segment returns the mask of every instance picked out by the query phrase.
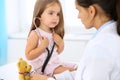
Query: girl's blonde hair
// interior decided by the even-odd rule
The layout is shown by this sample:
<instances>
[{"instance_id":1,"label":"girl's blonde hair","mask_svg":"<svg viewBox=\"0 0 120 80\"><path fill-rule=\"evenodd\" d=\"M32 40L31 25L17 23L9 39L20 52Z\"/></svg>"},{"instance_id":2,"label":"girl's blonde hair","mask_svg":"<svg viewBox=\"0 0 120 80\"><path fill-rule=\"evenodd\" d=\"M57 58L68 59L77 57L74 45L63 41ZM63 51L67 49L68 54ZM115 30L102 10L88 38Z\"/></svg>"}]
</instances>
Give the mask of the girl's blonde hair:
<instances>
[{"instance_id":1,"label":"girl's blonde hair","mask_svg":"<svg viewBox=\"0 0 120 80\"><path fill-rule=\"evenodd\" d=\"M33 13L33 20L35 19L35 23L37 25L38 28L40 26L40 20L38 18L40 18L41 17L41 15L43 13L46 8L48 4L55 3L59 4L60 7L61 8L61 11L60 11L60 20L57 26L54 28L55 33L56 33L59 35L63 38L64 37L64 19L63 19L63 12L62 12L62 7L61 4L59 0L37 0L36 3L35 2L34 13ZM30 33L32 30L35 30L36 28L32 20L31 29L30 29ZM36 19L35 18L36 18Z\"/></svg>"}]
</instances>

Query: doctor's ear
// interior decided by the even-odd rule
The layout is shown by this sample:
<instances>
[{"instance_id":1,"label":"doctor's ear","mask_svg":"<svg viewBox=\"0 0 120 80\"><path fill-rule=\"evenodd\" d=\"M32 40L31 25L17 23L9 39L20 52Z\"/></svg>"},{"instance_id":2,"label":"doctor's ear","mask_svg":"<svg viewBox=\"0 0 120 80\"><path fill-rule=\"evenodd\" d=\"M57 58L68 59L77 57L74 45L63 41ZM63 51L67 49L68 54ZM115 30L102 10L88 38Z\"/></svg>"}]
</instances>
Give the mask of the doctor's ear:
<instances>
[{"instance_id":1,"label":"doctor's ear","mask_svg":"<svg viewBox=\"0 0 120 80\"><path fill-rule=\"evenodd\" d=\"M89 6L88 10L89 8L89 13L91 18L94 18L97 12L96 9L96 7L92 5L90 6Z\"/></svg>"}]
</instances>

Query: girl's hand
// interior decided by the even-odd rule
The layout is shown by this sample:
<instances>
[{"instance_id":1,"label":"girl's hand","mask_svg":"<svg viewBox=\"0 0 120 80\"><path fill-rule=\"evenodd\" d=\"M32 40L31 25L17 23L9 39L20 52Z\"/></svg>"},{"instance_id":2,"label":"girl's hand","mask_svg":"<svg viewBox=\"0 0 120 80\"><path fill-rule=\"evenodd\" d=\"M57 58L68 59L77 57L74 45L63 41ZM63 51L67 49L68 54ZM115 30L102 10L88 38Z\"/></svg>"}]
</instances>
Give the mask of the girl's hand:
<instances>
[{"instance_id":1,"label":"girl's hand","mask_svg":"<svg viewBox=\"0 0 120 80\"><path fill-rule=\"evenodd\" d=\"M57 53L61 53L62 52L64 48L64 44L63 40L58 34L54 33L53 34L53 39L56 44L56 45L58 49L57 51L59 52Z\"/></svg>"},{"instance_id":2,"label":"girl's hand","mask_svg":"<svg viewBox=\"0 0 120 80\"><path fill-rule=\"evenodd\" d=\"M49 41L46 37L40 36L40 39L39 37L41 44L40 45L45 48L47 48L49 44Z\"/></svg>"},{"instance_id":3,"label":"girl's hand","mask_svg":"<svg viewBox=\"0 0 120 80\"><path fill-rule=\"evenodd\" d=\"M49 42L47 38L41 36L39 37L37 33L35 31L31 31L31 32L27 40L26 49L25 51L26 57L29 61L30 60L37 58L39 56L44 52L46 48L49 44ZM38 45L38 40L40 43L39 47Z\"/></svg>"}]
</instances>

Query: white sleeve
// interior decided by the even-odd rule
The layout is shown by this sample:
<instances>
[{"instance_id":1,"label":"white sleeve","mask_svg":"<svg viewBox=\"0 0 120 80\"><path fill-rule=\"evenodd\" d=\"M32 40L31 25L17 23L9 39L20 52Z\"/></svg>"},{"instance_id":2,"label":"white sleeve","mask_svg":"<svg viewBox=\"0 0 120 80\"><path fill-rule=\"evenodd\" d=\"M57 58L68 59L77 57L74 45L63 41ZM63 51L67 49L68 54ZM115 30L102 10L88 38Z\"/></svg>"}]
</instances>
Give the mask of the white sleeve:
<instances>
[{"instance_id":1,"label":"white sleeve","mask_svg":"<svg viewBox=\"0 0 120 80\"><path fill-rule=\"evenodd\" d=\"M59 74L55 74L54 76L56 79L57 80L74 80L75 72L76 71L71 72L67 70Z\"/></svg>"},{"instance_id":2,"label":"white sleeve","mask_svg":"<svg viewBox=\"0 0 120 80\"><path fill-rule=\"evenodd\" d=\"M87 49L88 51L86 55L84 57L85 60L83 60L82 64L79 65L80 68L78 70L76 74L76 76L75 80L112 80L110 79L111 75L111 70L112 70L114 65L113 62L114 61L111 57L108 51L106 50L102 47L94 46L96 47L91 46L93 47L89 49Z\"/></svg>"},{"instance_id":3,"label":"white sleeve","mask_svg":"<svg viewBox=\"0 0 120 80\"><path fill-rule=\"evenodd\" d=\"M105 46L99 46L101 45L97 46L94 46L91 50L92 53L90 54L93 56L90 56L90 61L87 66L85 70L84 71L84 75L83 75L85 79L86 80L112 80L110 79L111 75L111 70L112 70L114 65L113 61L114 61L111 54L110 53L106 48L103 47Z\"/></svg>"},{"instance_id":4,"label":"white sleeve","mask_svg":"<svg viewBox=\"0 0 120 80\"><path fill-rule=\"evenodd\" d=\"M110 73L112 69L112 66L110 65L114 65L110 63L110 59L109 61L107 60L102 59L100 58L101 59L96 59L89 64L88 67L86 67L83 73L83 77L84 79L82 80L110 80L111 73Z\"/></svg>"},{"instance_id":5,"label":"white sleeve","mask_svg":"<svg viewBox=\"0 0 120 80\"><path fill-rule=\"evenodd\" d=\"M53 78L49 78L46 80L56 80Z\"/></svg>"}]
</instances>

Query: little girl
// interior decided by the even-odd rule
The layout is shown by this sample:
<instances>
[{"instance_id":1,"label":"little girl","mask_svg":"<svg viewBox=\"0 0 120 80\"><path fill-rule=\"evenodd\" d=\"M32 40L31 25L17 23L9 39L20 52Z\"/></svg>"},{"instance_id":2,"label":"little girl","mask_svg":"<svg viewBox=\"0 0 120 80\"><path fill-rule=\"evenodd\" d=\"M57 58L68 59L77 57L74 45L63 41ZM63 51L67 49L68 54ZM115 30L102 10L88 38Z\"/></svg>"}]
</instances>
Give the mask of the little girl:
<instances>
[{"instance_id":1,"label":"little girl","mask_svg":"<svg viewBox=\"0 0 120 80\"><path fill-rule=\"evenodd\" d=\"M64 25L62 9L61 5L59 1L60 0L37 0L37 1L35 5L33 17L33 22L31 26L30 32L28 36L26 47L26 52L25 50L27 60L29 61L32 66L33 70L37 71L36 72L36 73L41 74L41 73L47 76L53 76L54 74L58 74L67 70L72 71L74 71L76 66L75 64L63 63L59 58L59 54L63 51L64 47L63 36L64 38ZM50 55L48 54L52 54L47 61L48 63L45 62L47 57ZM47 63L46 64L46 65L43 64Z\"/></svg>"}]
</instances>

